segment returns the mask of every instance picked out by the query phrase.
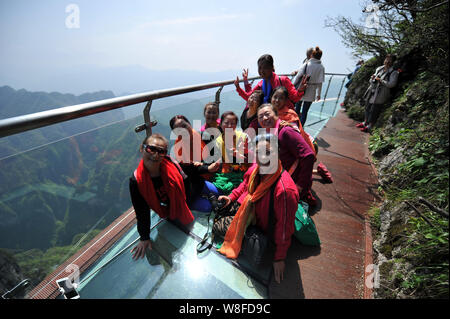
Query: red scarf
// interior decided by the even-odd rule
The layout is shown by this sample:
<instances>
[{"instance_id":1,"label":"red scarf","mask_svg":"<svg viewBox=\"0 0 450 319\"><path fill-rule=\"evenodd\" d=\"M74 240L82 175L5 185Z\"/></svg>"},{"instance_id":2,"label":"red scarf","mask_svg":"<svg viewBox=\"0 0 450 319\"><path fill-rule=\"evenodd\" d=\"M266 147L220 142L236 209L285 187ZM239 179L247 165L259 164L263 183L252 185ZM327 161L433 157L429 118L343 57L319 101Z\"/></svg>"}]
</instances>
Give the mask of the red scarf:
<instances>
[{"instance_id":1,"label":"red scarf","mask_svg":"<svg viewBox=\"0 0 450 319\"><path fill-rule=\"evenodd\" d=\"M207 147L200 134L193 129L191 130L192 134L188 140L185 136L184 138L179 136L175 142L175 153L176 159L179 163L183 163L202 162L203 158L202 154L205 147ZM183 148L188 148L191 154L183 154ZM207 153L209 155L209 149Z\"/></svg>"},{"instance_id":2,"label":"red scarf","mask_svg":"<svg viewBox=\"0 0 450 319\"><path fill-rule=\"evenodd\" d=\"M136 170L135 175L140 193L144 198L149 206L153 210L162 218L168 218L172 220L177 219L185 225L190 223L195 219L187 205L183 178L182 177L175 164L171 162L168 158L164 158L160 167L161 178L169 199L169 203L168 207L161 205L155 191L151 177L144 165L143 160L141 160Z\"/></svg>"},{"instance_id":3,"label":"red scarf","mask_svg":"<svg viewBox=\"0 0 450 319\"><path fill-rule=\"evenodd\" d=\"M255 224L256 219L255 214L255 203L259 200L269 191L271 187L278 179L282 172L282 166L280 161L278 161L278 168L275 173L267 176L267 178L262 181L256 178L259 172L259 165L253 170L248 181L248 192L236 214L233 218L227 231L222 246L218 251L227 257L232 259L236 259L240 252L245 231L249 224L251 223Z\"/></svg>"}]
</instances>

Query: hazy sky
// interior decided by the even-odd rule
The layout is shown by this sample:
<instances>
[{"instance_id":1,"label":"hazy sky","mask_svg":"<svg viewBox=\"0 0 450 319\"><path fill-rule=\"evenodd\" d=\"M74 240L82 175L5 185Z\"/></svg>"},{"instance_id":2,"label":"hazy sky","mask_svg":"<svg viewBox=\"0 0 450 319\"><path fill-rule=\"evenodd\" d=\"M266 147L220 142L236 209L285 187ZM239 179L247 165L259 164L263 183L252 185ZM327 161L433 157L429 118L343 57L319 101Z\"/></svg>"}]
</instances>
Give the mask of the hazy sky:
<instances>
[{"instance_id":1,"label":"hazy sky","mask_svg":"<svg viewBox=\"0 0 450 319\"><path fill-rule=\"evenodd\" d=\"M0 70L6 74L10 71L17 78L38 76L47 72L54 73L79 66L106 67L139 66L154 70L166 70L170 69L212 72L250 68L250 74L256 75L256 61L261 54L270 53L274 56L276 72L285 73L298 68L307 47L319 45L324 52L322 59L327 72L347 72L354 67L355 61L351 56L351 51L343 46L340 38L333 29L323 27L326 17L346 16L356 20L363 18L360 1L350 0L337 0L225 1L204 0L176 1L74 0L70 1L54 0L0 0ZM65 11L70 4L75 4L79 10L79 28L68 28L77 24L74 9Z\"/></svg>"}]
</instances>

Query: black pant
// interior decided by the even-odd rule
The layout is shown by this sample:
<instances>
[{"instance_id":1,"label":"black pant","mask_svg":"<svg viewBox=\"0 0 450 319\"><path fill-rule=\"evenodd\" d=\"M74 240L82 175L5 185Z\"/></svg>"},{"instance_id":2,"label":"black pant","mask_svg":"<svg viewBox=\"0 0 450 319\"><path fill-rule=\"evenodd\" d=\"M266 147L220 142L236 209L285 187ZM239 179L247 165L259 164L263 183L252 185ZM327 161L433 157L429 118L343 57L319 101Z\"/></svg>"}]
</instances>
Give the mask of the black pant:
<instances>
[{"instance_id":1,"label":"black pant","mask_svg":"<svg viewBox=\"0 0 450 319\"><path fill-rule=\"evenodd\" d=\"M366 102L365 111L365 120L367 121L366 124L370 124L374 125L376 122L382 110L383 104L377 104L369 103L369 101Z\"/></svg>"},{"instance_id":2,"label":"black pant","mask_svg":"<svg viewBox=\"0 0 450 319\"><path fill-rule=\"evenodd\" d=\"M303 127L305 123L307 118L307 114L312 103L312 102L300 100L300 101L295 104L295 110L298 115L300 119L301 124ZM303 105L303 109L302 107Z\"/></svg>"}]
</instances>

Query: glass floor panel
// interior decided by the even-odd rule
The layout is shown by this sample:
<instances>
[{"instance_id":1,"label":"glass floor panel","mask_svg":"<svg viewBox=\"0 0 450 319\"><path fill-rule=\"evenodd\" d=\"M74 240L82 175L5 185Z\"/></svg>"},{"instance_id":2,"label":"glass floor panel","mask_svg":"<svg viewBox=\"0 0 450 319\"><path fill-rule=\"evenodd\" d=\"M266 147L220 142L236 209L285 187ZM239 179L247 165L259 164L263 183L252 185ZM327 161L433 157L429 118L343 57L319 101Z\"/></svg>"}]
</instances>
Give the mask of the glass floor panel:
<instances>
[{"instance_id":1,"label":"glass floor panel","mask_svg":"<svg viewBox=\"0 0 450 319\"><path fill-rule=\"evenodd\" d=\"M233 262L236 266L242 268L245 272L249 274L263 284L268 285L270 278L272 268L272 264L269 258L265 258L260 266L256 267L250 264L246 259L241 256L240 255L236 261L237 262ZM209 229L207 228L208 222L208 214L200 212L192 211L195 218L192 228L190 229L190 233L197 237L200 241L204 237L207 231L211 232L212 227L214 218L214 213L209 218ZM214 246L212 249L218 248L221 242L213 242ZM208 239L208 242L211 242L211 239Z\"/></svg>"},{"instance_id":2,"label":"glass floor panel","mask_svg":"<svg viewBox=\"0 0 450 319\"><path fill-rule=\"evenodd\" d=\"M202 298L215 298L219 299L240 298L250 298L254 299L267 298L267 288L262 284L248 275L225 258L212 250L197 255L196 247L199 241L192 236L188 236L175 225L164 220L152 230L151 235L153 249L143 259L133 260L130 251L134 245L133 241L140 236L134 226L96 265L82 275L79 287L80 297L88 299L93 298L175 298L179 299ZM127 248L109 263L108 260L126 247Z\"/></svg>"},{"instance_id":3,"label":"glass floor panel","mask_svg":"<svg viewBox=\"0 0 450 319\"><path fill-rule=\"evenodd\" d=\"M326 99L325 103L321 102L313 102L309 110L306 122L304 126L305 131L315 138L317 137L320 132L326 124L328 120L336 115L340 107L339 102L340 104L341 100L338 101L335 98L331 99ZM338 103L336 106L336 100Z\"/></svg>"}]
</instances>

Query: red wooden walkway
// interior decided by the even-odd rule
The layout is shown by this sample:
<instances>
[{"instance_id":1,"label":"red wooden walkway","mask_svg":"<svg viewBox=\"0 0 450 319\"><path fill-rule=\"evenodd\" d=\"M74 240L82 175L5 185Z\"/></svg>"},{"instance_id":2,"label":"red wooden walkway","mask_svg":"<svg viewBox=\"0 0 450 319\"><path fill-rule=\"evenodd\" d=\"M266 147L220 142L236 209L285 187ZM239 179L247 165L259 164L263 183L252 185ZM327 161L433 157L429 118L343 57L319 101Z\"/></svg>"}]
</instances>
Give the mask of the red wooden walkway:
<instances>
[{"instance_id":1,"label":"red wooden walkway","mask_svg":"<svg viewBox=\"0 0 450 319\"><path fill-rule=\"evenodd\" d=\"M331 119L319 134L317 140L319 145L318 162L323 162L332 174L333 184L323 184L320 177L314 178L313 189L319 202L318 208L309 211L317 227L322 244L320 248L303 246L294 240L289 252L286 262L285 277L281 284L270 283L270 298L336 298L340 299L359 298L371 298L371 292L365 284L365 266L372 263L372 242L371 233L366 213L376 198L376 173L369 162L367 145L368 135L355 127L355 123L341 109L337 116Z\"/></svg>"}]
</instances>

